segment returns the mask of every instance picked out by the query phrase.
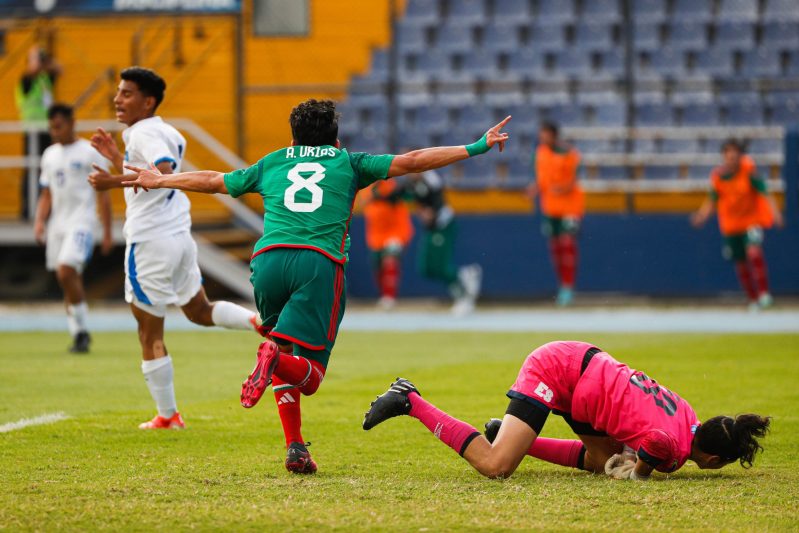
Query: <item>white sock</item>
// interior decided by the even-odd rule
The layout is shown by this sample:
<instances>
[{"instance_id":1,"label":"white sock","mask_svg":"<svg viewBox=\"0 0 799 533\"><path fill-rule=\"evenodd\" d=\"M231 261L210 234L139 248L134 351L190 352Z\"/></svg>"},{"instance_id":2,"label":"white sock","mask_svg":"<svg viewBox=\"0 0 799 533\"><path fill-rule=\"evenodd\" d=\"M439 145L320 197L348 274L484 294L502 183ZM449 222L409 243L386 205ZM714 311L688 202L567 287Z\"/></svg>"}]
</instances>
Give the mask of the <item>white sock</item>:
<instances>
[{"instance_id":1,"label":"white sock","mask_svg":"<svg viewBox=\"0 0 799 533\"><path fill-rule=\"evenodd\" d=\"M141 365L143 374L152 397L156 404L159 415L165 418L171 418L177 411L173 380L173 367L171 357L167 355L163 357L151 360L143 360Z\"/></svg>"},{"instance_id":2,"label":"white sock","mask_svg":"<svg viewBox=\"0 0 799 533\"><path fill-rule=\"evenodd\" d=\"M230 329L247 330L253 329L253 325L250 321L254 314L253 312L233 303L225 301L218 301L213 304L212 315L212 320L215 325Z\"/></svg>"},{"instance_id":3,"label":"white sock","mask_svg":"<svg viewBox=\"0 0 799 533\"><path fill-rule=\"evenodd\" d=\"M73 337L79 332L84 331L88 331L87 324L88 307L85 301L83 301L76 304L71 304L67 305L67 310L68 330Z\"/></svg>"}]
</instances>

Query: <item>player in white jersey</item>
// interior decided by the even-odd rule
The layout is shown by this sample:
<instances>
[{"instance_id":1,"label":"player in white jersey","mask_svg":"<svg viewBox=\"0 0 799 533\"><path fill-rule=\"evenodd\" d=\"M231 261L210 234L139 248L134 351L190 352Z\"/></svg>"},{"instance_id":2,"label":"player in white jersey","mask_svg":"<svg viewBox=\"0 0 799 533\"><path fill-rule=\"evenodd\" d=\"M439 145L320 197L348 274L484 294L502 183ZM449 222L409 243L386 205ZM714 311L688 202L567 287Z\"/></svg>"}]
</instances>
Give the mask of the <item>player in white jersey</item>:
<instances>
[{"instance_id":1,"label":"player in white jersey","mask_svg":"<svg viewBox=\"0 0 799 533\"><path fill-rule=\"evenodd\" d=\"M81 274L93 251L98 223L97 210L98 203L101 211L103 228L101 250L104 255L110 252L113 246L111 231L111 204L108 192L96 192L86 180L94 165L106 165L105 161L88 140L76 137L74 126L74 113L72 107L62 104L55 104L48 109L49 132L54 143L45 150L42 157L40 178L41 192L38 203L34 226L34 234L37 241L46 246L46 266L49 271L54 271L59 284L63 290L68 322L68 330L74 341L68 351L75 353L85 353L89 351L90 337L87 325L88 310Z\"/></svg>"},{"instance_id":2,"label":"player in white jersey","mask_svg":"<svg viewBox=\"0 0 799 533\"><path fill-rule=\"evenodd\" d=\"M158 410L158 416L140 425L140 429L180 429L185 425L177 409L174 390L172 361L164 343L164 317L167 305L178 305L190 321L203 326L216 325L232 329L257 329L260 321L257 314L233 303L222 301L210 303L205 293L197 260L197 246L191 236L190 202L182 191L172 190L135 191L129 188L124 191L127 205L124 232L126 240L125 289L126 298L137 321L142 352L142 372ZM163 99L166 84L162 78L148 68L132 67L121 71L121 79L114 101L117 120L129 126L123 133L125 151L124 158L111 135L101 129L92 137L92 145L120 171L126 163L145 167L154 166L166 174L180 171L187 143L178 131L154 114ZM97 190L122 187L123 175L114 175L97 165L89 180Z\"/></svg>"}]
</instances>

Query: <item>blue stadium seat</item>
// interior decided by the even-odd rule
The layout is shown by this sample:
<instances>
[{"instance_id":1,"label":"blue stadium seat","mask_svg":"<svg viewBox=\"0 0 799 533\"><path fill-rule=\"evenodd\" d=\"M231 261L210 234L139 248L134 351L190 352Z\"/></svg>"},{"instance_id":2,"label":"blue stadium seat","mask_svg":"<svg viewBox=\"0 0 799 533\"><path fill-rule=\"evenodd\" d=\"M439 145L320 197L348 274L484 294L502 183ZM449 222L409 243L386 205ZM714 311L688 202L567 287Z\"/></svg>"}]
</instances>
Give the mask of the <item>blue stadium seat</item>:
<instances>
[{"instance_id":1,"label":"blue stadium seat","mask_svg":"<svg viewBox=\"0 0 799 533\"><path fill-rule=\"evenodd\" d=\"M636 21L659 23L664 21L667 17L667 0L637 0L631 2L632 8L632 18Z\"/></svg>"},{"instance_id":2,"label":"blue stadium seat","mask_svg":"<svg viewBox=\"0 0 799 533\"><path fill-rule=\"evenodd\" d=\"M765 22L772 22L799 21L799 11L795 0L766 0L765 8L762 17Z\"/></svg>"},{"instance_id":3,"label":"blue stadium seat","mask_svg":"<svg viewBox=\"0 0 799 533\"><path fill-rule=\"evenodd\" d=\"M784 144L782 139L773 138L771 139L752 139L748 144L748 153L755 154L781 153L784 149Z\"/></svg>"},{"instance_id":4,"label":"blue stadium seat","mask_svg":"<svg viewBox=\"0 0 799 533\"><path fill-rule=\"evenodd\" d=\"M467 189L477 189L489 187L493 184L495 176L495 170L493 165L487 158L481 157L465 159L461 164L463 171L463 179L457 183L458 188Z\"/></svg>"},{"instance_id":5,"label":"blue stadium seat","mask_svg":"<svg viewBox=\"0 0 799 533\"><path fill-rule=\"evenodd\" d=\"M699 153L701 150L697 139L662 139L660 146L660 150L662 153L673 154L688 154Z\"/></svg>"},{"instance_id":6,"label":"blue stadium seat","mask_svg":"<svg viewBox=\"0 0 799 533\"><path fill-rule=\"evenodd\" d=\"M799 50L791 50L788 57L788 62L786 67L785 76L789 78L799 78Z\"/></svg>"},{"instance_id":7,"label":"blue stadium seat","mask_svg":"<svg viewBox=\"0 0 799 533\"><path fill-rule=\"evenodd\" d=\"M454 24L471 25L475 25L483 23L487 17L487 13L485 0L449 0L449 7L447 11L449 21Z\"/></svg>"},{"instance_id":8,"label":"blue stadium seat","mask_svg":"<svg viewBox=\"0 0 799 533\"><path fill-rule=\"evenodd\" d=\"M778 102L771 106L771 124L779 125L792 126L799 125L799 101L795 100L785 100L787 101Z\"/></svg>"},{"instance_id":9,"label":"blue stadium seat","mask_svg":"<svg viewBox=\"0 0 799 533\"><path fill-rule=\"evenodd\" d=\"M347 148L351 151L361 151L374 154L386 153L388 149L385 137L374 134L365 134L353 137L348 143Z\"/></svg>"},{"instance_id":10,"label":"blue stadium seat","mask_svg":"<svg viewBox=\"0 0 799 533\"><path fill-rule=\"evenodd\" d=\"M563 27L557 24L537 24L532 29L530 47L535 49L540 52L549 51L557 51L563 49L566 45Z\"/></svg>"},{"instance_id":11,"label":"blue stadium seat","mask_svg":"<svg viewBox=\"0 0 799 533\"><path fill-rule=\"evenodd\" d=\"M699 71L711 76L723 78L733 75L733 55L731 51L725 48L719 48L715 47L698 52L696 56L696 67Z\"/></svg>"},{"instance_id":12,"label":"blue stadium seat","mask_svg":"<svg viewBox=\"0 0 799 533\"><path fill-rule=\"evenodd\" d=\"M573 144L581 154L608 153L614 152L611 141L606 139L583 139L579 140L576 140Z\"/></svg>"},{"instance_id":13,"label":"blue stadium seat","mask_svg":"<svg viewBox=\"0 0 799 533\"><path fill-rule=\"evenodd\" d=\"M597 90L589 86L587 87L578 89L575 95L575 99L578 104L592 106L611 105L620 103L622 100L620 93L616 91L608 89L604 90Z\"/></svg>"},{"instance_id":14,"label":"blue stadium seat","mask_svg":"<svg viewBox=\"0 0 799 533\"><path fill-rule=\"evenodd\" d=\"M496 118L503 118L509 115L513 117L512 122L515 128L521 131L535 131L538 127L540 119L538 111L535 107L527 104L520 105L504 106L496 108L495 115Z\"/></svg>"},{"instance_id":15,"label":"blue stadium seat","mask_svg":"<svg viewBox=\"0 0 799 533\"><path fill-rule=\"evenodd\" d=\"M515 188L522 188L530 184L533 180L533 170L531 162L515 158L510 160L509 167L509 178L506 183L506 187L510 188L515 185Z\"/></svg>"},{"instance_id":16,"label":"blue stadium seat","mask_svg":"<svg viewBox=\"0 0 799 533\"><path fill-rule=\"evenodd\" d=\"M717 16L719 20L734 21L742 21L753 22L757 20L758 16L758 0L721 0Z\"/></svg>"},{"instance_id":17,"label":"blue stadium seat","mask_svg":"<svg viewBox=\"0 0 799 533\"><path fill-rule=\"evenodd\" d=\"M425 29L417 26L399 23L397 27L397 32L395 36L395 40L397 48L400 53L418 53L423 52L428 49L427 34Z\"/></svg>"},{"instance_id":18,"label":"blue stadium seat","mask_svg":"<svg viewBox=\"0 0 799 533\"><path fill-rule=\"evenodd\" d=\"M474 45L472 29L470 27L466 27L447 24L437 30L435 41L435 47L441 50L452 52L460 52L465 53L470 52Z\"/></svg>"},{"instance_id":19,"label":"blue stadium seat","mask_svg":"<svg viewBox=\"0 0 799 533\"><path fill-rule=\"evenodd\" d=\"M527 25L532 17L531 6L529 0L494 0L493 12L493 20L502 24Z\"/></svg>"},{"instance_id":20,"label":"blue stadium seat","mask_svg":"<svg viewBox=\"0 0 799 533\"><path fill-rule=\"evenodd\" d=\"M582 20L598 22L615 23L619 22L622 18L620 0L592 0L584 3L581 15Z\"/></svg>"},{"instance_id":21,"label":"blue stadium seat","mask_svg":"<svg viewBox=\"0 0 799 533\"><path fill-rule=\"evenodd\" d=\"M775 21L767 23L763 26L762 37L762 46L773 49L792 49L799 48L799 22L792 22ZM799 6L795 9L799 13Z\"/></svg>"},{"instance_id":22,"label":"blue stadium seat","mask_svg":"<svg viewBox=\"0 0 799 533\"><path fill-rule=\"evenodd\" d=\"M406 9L404 19L409 20L426 23L432 25L438 22L440 14L440 4L439 0L408 0Z\"/></svg>"},{"instance_id":23,"label":"blue stadium seat","mask_svg":"<svg viewBox=\"0 0 799 533\"><path fill-rule=\"evenodd\" d=\"M764 94L764 98L763 99L767 105L771 106L780 105L790 105L799 102L799 96L795 90L774 90Z\"/></svg>"},{"instance_id":24,"label":"blue stadium seat","mask_svg":"<svg viewBox=\"0 0 799 533\"><path fill-rule=\"evenodd\" d=\"M574 0L539 0L538 4L537 21L541 23L551 24L556 23L572 23L577 19Z\"/></svg>"},{"instance_id":25,"label":"blue stadium seat","mask_svg":"<svg viewBox=\"0 0 799 533\"><path fill-rule=\"evenodd\" d=\"M760 78L770 78L780 77L782 68L779 54L775 50L761 48L752 50L745 51L742 56L741 68L739 73L740 77L745 79Z\"/></svg>"},{"instance_id":26,"label":"blue stadium seat","mask_svg":"<svg viewBox=\"0 0 799 533\"><path fill-rule=\"evenodd\" d=\"M339 134L343 136L353 136L358 134L362 129L362 125L360 121L360 115L357 109L345 102L337 105L337 110L341 115L338 124L339 130Z\"/></svg>"},{"instance_id":27,"label":"blue stadium seat","mask_svg":"<svg viewBox=\"0 0 799 533\"><path fill-rule=\"evenodd\" d=\"M664 165L652 165L644 167L644 178L652 180L677 179L680 177L679 171L679 167L674 165L662 166Z\"/></svg>"},{"instance_id":28,"label":"blue stadium seat","mask_svg":"<svg viewBox=\"0 0 799 533\"><path fill-rule=\"evenodd\" d=\"M722 91L717 94L716 99L719 104L726 107L745 105L761 105L762 103L760 95L757 91L749 90Z\"/></svg>"},{"instance_id":29,"label":"blue stadium seat","mask_svg":"<svg viewBox=\"0 0 799 533\"><path fill-rule=\"evenodd\" d=\"M614 47L613 34L613 28L610 24L590 22L585 22L577 25L575 29L575 46L588 50L608 50Z\"/></svg>"},{"instance_id":30,"label":"blue stadium seat","mask_svg":"<svg viewBox=\"0 0 799 533\"><path fill-rule=\"evenodd\" d=\"M677 88L672 91L671 96L671 102L676 105L708 104L715 101L714 93L709 90L703 89L695 89L689 88L683 89Z\"/></svg>"},{"instance_id":31,"label":"blue stadium seat","mask_svg":"<svg viewBox=\"0 0 799 533\"><path fill-rule=\"evenodd\" d=\"M447 109L439 105L427 105L418 107L412 111L412 119L410 123L411 128L422 131L426 131L429 135L442 134L450 130L449 115Z\"/></svg>"},{"instance_id":32,"label":"blue stadium seat","mask_svg":"<svg viewBox=\"0 0 799 533\"><path fill-rule=\"evenodd\" d=\"M732 50L748 50L755 46L755 25L750 22L736 22L720 22L716 27L715 46Z\"/></svg>"},{"instance_id":33,"label":"blue stadium seat","mask_svg":"<svg viewBox=\"0 0 799 533\"><path fill-rule=\"evenodd\" d=\"M682 50L700 50L706 48L708 44L707 25L703 22L689 21L688 20L672 23L669 28L669 36L667 45L675 49Z\"/></svg>"},{"instance_id":34,"label":"blue stadium seat","mask_svg":"<svg viewBox=\"0 0 799 533\"><path fill-rule=\"evenodd\" d=\"M589 76L591 72L591 58L590 53L580 48L572 47L564 50L556 55L556 69L560 72L568 76L575 78L584 78Z\"/></svg>"},{"instance_id":35,"label":"blue stadium seat","mask_svg":"<svg viewBox=\"0 0 799 533\"><path fill-rule=\"evenodd\" d=\"M520 105L526 102L525 94L521 91L521 86L510 86L508 87L495 87L490 90L483 91L482 100L484 104L494 108L504 107L514 105Z\"/></svg>"},{"instance_id":36,"label":"blue stadium seat","mask_svg":"<svg viewBox=\"0 0 799 533\"><path fill-rule=\"evenodd\" d=\"M614 127L620 127L626 125L627 111L626 103L621 102L617 102L613 103L609 103L599 106L595 110L595 121L597 126Z\"/></svg>"},{"instance_id":37,"label":"blue stadium seat","mask_svg":"<svg viewBox=\"0 0 799 533\"><path fill-rule=\"evenodd\" d=\"M674 124L674 112L672 106L667 103L644 103L635 105L635 122L637 126L670 126Z\"/></svg>"},{"instance_id":38,"label":"blue stadium seat","mask_svg":"<svg viewBox=\"0 0 799 533\"><path fill-rule=\"evenodd\" d=\"M712 0L674 0L672 16L675 20L687 21L706 22L712 19Z\"/></svg>"},{"instance_id":39,"label":"blue stadium seat","mask_svg":"<svg viewBox=\"0 0 799 533\"><path fill-rule=\"evenodd\" d=\"M759 126L764 124L764 119L763 108L759 105L753 105L743 104L741 105L731 106L726 108L726 124L733 126Z\"/></svg>"},{"instance_id":40,"label":"blue stadium seat","mask_svg":"<svg viewBox=\"0 0 799 533\"><path fill-rule=\"evenodd\" d=\"M491 126L495 123L495 119L493 111L487 107L479 105L465 107L459 111L457 120L455 121L454 128L460 131L469 133L473 136L483 134Z\"/></svg>"},{"instance_id":41,"label":"blue stadium seat","mask_svg":"<svg viewBox=\"0 0 799 533\"><path fill-rule=\"evenodd\" d=\"M512 52L520 48L519 34L517 26L507 23L495 23L487 25L484 30L482 42L482 48L499 52Z\"/></svg>"},{"instance_id":42,"label":"blue stadium seat","mask_svg":"<svg viewBox=\"0 0 799 533\"><path fill-rule=\"evenodd\" d=\"M598 166L598 178L604 180L614 180L629 179L630 175L630 169L625 166L603 166Z\"/></svg>"},{"instance_id":43,"label":"blue stadium seat","mask_svg":"<svg viewBox=\"0 0 799 533\"><path fill-rule=\"evenodd\" d=\"M546 108L546 115L548 119L556 122L562 126L585 126L585 121L583 115L582 109L578 106L571 104L558 104Z\"/></svg>"},{"instance_id":44,"label":"blue stadium seat","mask_svg":"<svg viewBox=\"0 0 799 533\"><path fill-rule=\"evenodd\" d=\"M462 67L464 72L479 79L488 80L496 78L498 70L496 57L494 53L484 50L477 50L463 55Z\"/></svg>"},{"instance_id":45,"label":"blue stadium seat","mask_svg":"<svg viewBox=\"0 0 799 533\"><path fill-rule=\"evenodd\" d=\"M685 64L684 53L680 51L665 47L655 51L650 54L650 68L659 74L666 77L680 77L684 75L686 71Z\"/></svg>"},{"instance_id":46,"label":"blue stadium seat","mask_svg":"<svg viewBox=\"0 0 799 533\"><path fill-rule=\"evenodd\" d=\"M432 50L427 53L418 55L416 66L417 72L421 73L430 78L439 79L447 76L451 71L451 63L450 56L438 50Z\"/></svg>"},{"instance_id":47,"label":"blue stadium seat","mask_svg":"<svg viewBox=\"0 0 799 533\"><path fill-rule=\"evenodd\" d=\"M625 74L624 55L623 51L617 48L613 50L607 51L600 54L599 71L600 72L613 77L621 77Z\"/></svg>"},{"instance_id":48,"label":"blue stadium seat","mask_svg":"<svg viewBox=\"0 0 799 533\"><path fill-rule=\"evenodd\" d=\"M545 59L543 54L539 52L533 47L525 47L517 50L509 55L508 60L508 70L521 76L526 79L532 79L541 75L545 69Z\"/></svg>"},{"instance_id":49,"label":"blue stadium seat","mask_svg":"<svg viewBox=\"0 0 799 533\"><path fill-rule=\"evenodd\" d=\"M432 136L425 130L410 129L402 128L397 133L397 139L396 139L399 150L413 149L420 147L425 147L432 146L433 142Z\"/></svg>"},{"instance_id":50,"label":"blue stadium seat","mask_svg":"<svg viewBox=\"0 0 799 533\"><path fill-rule=\"evenodd\" d=\"M704 104L688 104L682 107L682 125L687 126L714 126L719 124L719 109L714 103L706 103Z\"/></svg>"},{"instance_id":51,"label":"blue stadium seat","mask_svg":"<svg viewBox=\"0 0 799 533\"><path fill-rule=\"evenodd\" d=\"M651 51L659 49L662 45L660 33L660 23L649 21L642 21L636 20L633 26L633 46L636 51Z\"/></svg>"},{"instance_id":52,"label":"blue stadium seat","mask_svg":"<svg viewBox=\"0 0 799 533\"><path fill-rule=\"evenodd\" d=\"M691 165L688 169L688 178L698 180L708 180L715 166L711 165Z\"/></svg>"},{"instance_id":53,"label":"blue stadium seat","mask_svg":"<svg viewBox=\"0 0 799 533\"><path fill-rule=\"evenodd\" d=\"M633 143L633 152L639 154L645 154L656 153L658 149L656 141L653 139L635 139Z\"/></svg>"}]
</instances>

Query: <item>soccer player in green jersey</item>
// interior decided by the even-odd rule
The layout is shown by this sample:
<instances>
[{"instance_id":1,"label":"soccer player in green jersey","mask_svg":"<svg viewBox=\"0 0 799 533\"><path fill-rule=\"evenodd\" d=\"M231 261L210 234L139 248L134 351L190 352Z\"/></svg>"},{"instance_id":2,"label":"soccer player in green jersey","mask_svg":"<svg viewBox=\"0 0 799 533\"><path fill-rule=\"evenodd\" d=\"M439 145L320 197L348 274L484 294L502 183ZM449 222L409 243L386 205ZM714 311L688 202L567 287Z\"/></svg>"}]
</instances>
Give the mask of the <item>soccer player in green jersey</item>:
<instances>
[{"instance_id":1,"label":"soccer player in green jersey","mask_svg":"<svg viewBox=\"0 0 799 533\"><path fill-rule=\"evenodd\" d=\"M163 175L156 169L128 168L138 174L126 186L147 189L168 188L207 193L224 193L236 197L249 192L261 194L264 204L264 233L255 246L251 261L251 280L266 339L258 348L256 366L242 386L241 404L248 409L257 403L271 382L288 446L285 468L294 473L314 473L317 467L307 450L301 431L300 396L315 394L323 378L345 308L346 282L344 273L349 245L348 231L354 199L359 190L378 180L435 169L487 152L496 144L502 152L509 135L501 131L511 117L505 118L474 143L466 146L437 147L417 150L401 155L375 155L347 152L338 141L338 117L334 102L311 99L298 105L291 112L292 145L268 154L251 167L227 173L202 171Z\"/></svg>"}]
</instances>

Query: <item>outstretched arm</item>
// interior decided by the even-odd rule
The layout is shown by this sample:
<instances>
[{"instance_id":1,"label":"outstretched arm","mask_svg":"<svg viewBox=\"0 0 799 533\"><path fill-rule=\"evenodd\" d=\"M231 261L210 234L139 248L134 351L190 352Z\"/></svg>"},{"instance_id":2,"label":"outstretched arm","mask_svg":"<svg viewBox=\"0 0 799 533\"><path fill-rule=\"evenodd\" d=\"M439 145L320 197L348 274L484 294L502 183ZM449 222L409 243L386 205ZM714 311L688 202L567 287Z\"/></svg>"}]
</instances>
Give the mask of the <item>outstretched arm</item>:
<instances>
[{"instance_id":1,"label":"outstretched arm","mask_svg":"<svg viewBox=\"0 0 799 533\"><path fill-rule=\"evenodd\" d=\"M704 201L698 210L691 215L691 222L694 227L700 227L704 225L709 217L711 216L715 209L715 200L709 195Z\"/></svg>"},{"instance_id":2,"label":"outstretched arm","mask_svg":"<svg viewBox=\"0 0 799 533\"><path fill-rule=\"evenodd\" d=\"M125 176L128 179L122 182L122 186L126 187L143 188L144 190L164 188L177 189L188 191L212 194L216 193L229 194L224 181L224 174L216 171L195 171L166 175L157 168L144 169L127 165L124 167L136 173Z\"/></svg>"},{"instance_id":3,"label":"outstretched arm","mask_svg":"<svg viewBox=\"0 0 799 533\"><path fill-rule=\"evenodd\" d=\"M773 214L774 222L778 228L784 228L785 224L784 218L780 209L776 202L775 198L770 194L766 194L765 196L767 203L768 203Z\"/></svg>"},{"instance_id":4,"label":"outstretched arm","mask_svg":"<svg viewBox=\"0 0 799 533\"><path fill-rule=\"evenodd\" d=\"M508 116L501 122L487 131L483 138L472 144L463 146L436 147L416 150L403 155L397 155L393 160L388 172L388 177L394 177L412 173L419 173L443 167L469 157L487 152L497 143L501 152L504 148L504 143L508 140L509 134L500 131L510 120L512 116Z\"/></svg>"}]
</instances>

